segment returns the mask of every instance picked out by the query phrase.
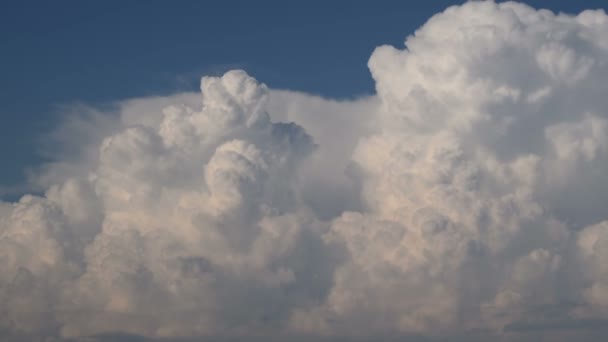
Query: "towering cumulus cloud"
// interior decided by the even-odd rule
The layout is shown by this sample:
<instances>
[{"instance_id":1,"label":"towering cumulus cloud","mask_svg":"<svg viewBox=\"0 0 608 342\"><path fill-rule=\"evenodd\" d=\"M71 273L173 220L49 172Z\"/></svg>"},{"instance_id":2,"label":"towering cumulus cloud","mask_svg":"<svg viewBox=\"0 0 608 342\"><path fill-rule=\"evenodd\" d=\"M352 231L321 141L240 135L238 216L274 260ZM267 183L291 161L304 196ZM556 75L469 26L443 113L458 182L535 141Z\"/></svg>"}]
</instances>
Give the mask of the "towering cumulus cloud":
<instances>
[{"instance_id":1,"label":"towering cumulus cloud","mask_svg":"<svg viewBox=\"0 0 608 342\"><path fill-rule=\"evenodd\" d=\"M141 99L124 103L117 119L72 144L80 149L79 157L49 165L38 180L50 184L43 196L24 196L16 203L0 203L0 331L7 336L96 337L112 331L156 338L194 337L273 338L279 336L373 337L384 336L481 339L491 336L517 340L534 335L590 338L608 325L608 87L608 16L602 11L586 11L574 16L534 9L519 3L470 2L438 13L405 42L406 48L378 47L368 61L378 94L354 101L332 101L293 92L270 90L240 70L201 79L202 107L189 93L162 99Z\"/></svg>"}]
</instances>

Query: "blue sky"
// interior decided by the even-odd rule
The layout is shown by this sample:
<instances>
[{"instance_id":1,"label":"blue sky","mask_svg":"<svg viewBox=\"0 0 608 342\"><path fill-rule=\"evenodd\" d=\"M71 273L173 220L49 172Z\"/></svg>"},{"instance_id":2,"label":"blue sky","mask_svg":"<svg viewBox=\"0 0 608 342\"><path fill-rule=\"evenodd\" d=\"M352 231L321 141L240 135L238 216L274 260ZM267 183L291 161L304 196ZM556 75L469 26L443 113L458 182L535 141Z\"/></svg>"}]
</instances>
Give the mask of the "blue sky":
<instances>
[{"instance_id":1,"label":"blue sky","mask_svg":"<svg viewBox=\"0 0 608 342\"><path fill-rule=\"evenodd\" d=\"M233 68L243 68L256 78L274 88L285 88L339 98L350 98L374 92L373 83L366 65L368 58L375 47L382 44L401 46L405 38L435 13L450 5L462 1L383 1L374 3L359 1L183 1L177 2L157 1L133 2L117 1L5 1L0 4L0 40L3 44L0 59L0 114L3 122L0 126L0 154L7 163L0 169L0 186L9 186L24 181L23 169L41 162L36 148L45 142L40 139L41 134L52 128L62 105L77 103L100 105L121 99L178 92L197 89L201 75L216 75ZM530 1L533 6L574 13L586 8L606 7L605 0L589 1Z\"/></svg>"}]
</instances>

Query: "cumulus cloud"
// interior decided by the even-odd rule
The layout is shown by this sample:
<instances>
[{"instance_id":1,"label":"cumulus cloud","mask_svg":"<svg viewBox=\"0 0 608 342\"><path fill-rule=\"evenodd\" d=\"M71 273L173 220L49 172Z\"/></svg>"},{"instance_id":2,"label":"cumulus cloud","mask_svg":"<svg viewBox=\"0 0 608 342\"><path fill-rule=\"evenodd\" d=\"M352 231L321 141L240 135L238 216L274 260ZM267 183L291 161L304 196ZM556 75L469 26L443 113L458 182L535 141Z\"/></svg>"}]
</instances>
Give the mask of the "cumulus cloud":
<instances>
[{"instance_id":1,"label":"cumulus cloud","mask_svg":"<svg viewBox=\"0 0 608 342\"><path fill-rule=\"evenodd\" d=\"M575 16L534 9L520 3L469 2L437 14L405 41L405 48L378 46L368 63L378 94L355 100L335 101L295 92L269 89L242 71L229 71L221 77L202 77L201 93L125 101L111 113L90 110L83 116L69 118L54 135L74 134L54 151L57 160L31 179L46 191L42 196L27 195L14 203L0 203L0 329L7 336L48 336L78 338L116 332L159 338L198 336L266 337L287 336L363 337L378 336L431 336L435 338L522 338L537 331L592 338L608 317L608 270L603 262L608 256L608 178L608 98L608 16L602 11L586 11Z\"/></svg>"}]
</instances>

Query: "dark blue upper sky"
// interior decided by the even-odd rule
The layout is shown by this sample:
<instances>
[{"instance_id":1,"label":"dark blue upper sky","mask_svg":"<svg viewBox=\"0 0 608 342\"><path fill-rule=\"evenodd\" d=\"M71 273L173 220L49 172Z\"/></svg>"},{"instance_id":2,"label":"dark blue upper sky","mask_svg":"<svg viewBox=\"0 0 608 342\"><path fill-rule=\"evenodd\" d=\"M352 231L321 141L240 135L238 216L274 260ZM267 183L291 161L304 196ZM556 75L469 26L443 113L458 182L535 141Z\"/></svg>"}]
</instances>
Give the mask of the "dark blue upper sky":
<instances>
[{"instance_id":1,"label":"dark blue upper sky","mask_svg":"<svg viewBox=\"0 0 608 342\"><path fill-rule=\"evenodd\" d=\"M367 60L375 47L382 44L403 45L404 38L425 22L430 16L448 6L462 1L161 1L13 1L1 0L0 5L0 113L2 120L0 127L0 187L23 181L23 169L41 162L35 151L41 133L49 130L57 119L57 105L79 102L97 105L125 98L172 93L185 90L197 90L201 74L218 74L233 68L242 68L271 87L306 91L329 97L352 97L373 92L373 83L366 66ZM606 0L582 1L545 1L528 1L533 6L574 13L586 8L608 8Z\"/></svg>"}]
</instances>

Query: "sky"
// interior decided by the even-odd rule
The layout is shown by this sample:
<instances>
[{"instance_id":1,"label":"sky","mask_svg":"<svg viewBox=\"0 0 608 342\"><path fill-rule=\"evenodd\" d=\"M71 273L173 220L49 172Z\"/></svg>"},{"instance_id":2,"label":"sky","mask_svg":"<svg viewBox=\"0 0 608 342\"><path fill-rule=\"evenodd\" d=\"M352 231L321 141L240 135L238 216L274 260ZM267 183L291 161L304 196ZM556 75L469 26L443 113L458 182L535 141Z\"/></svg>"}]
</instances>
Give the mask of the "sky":
<instances>
[{"instance_id":1,"label":"sky","mask_svg":"<svg viewBox=\"0 0 608 342\"><path fill-rule=\"evenodd\" d=\"M374 6L364 1L265 1L258 3L247 1L184 1L170 6L164 1L147 1L145 5L136 2L112 1L97 2L67 1L56 2L4 0L0 5L0 35L3 46L0 58L0 115L5 123L0 128L0 155L10 155L10 161L0 169L0 186L6 190L3 197L13 198L23 191L16 185L25 183L27 169L34 168L47 158L40 150L45 143L40 136L53 128L65 106L80 103L95 105L110 105L116 101L130 98L197 90L201 75L218 75L230 69L241 68L274 88L297 90L332 98L352 98L374 92L374 84L365 65L370 54L376 46L384 44L402 46L405 37L412 33L434 14L461 1L382 1ZM583 1L529 1L536 7L572 13L577 13L586 8L601 8L606 6L604 0Z\"/></svg>"},{"instance_id":2,"label":"sky","mask_svg":"<svg viewBox=\"0 0 608 342\"><path fill-rule=\"evenodd\" d=\"M210 6L203 2L85 3L75 1L50 3L4 2L0 11L2 43L0 174L0 341L312 341L595 341L608 333L608 216L604 207L608 200L608 16L601 2L388 2L223 2Z\"/></svg>"}]
</instances>

